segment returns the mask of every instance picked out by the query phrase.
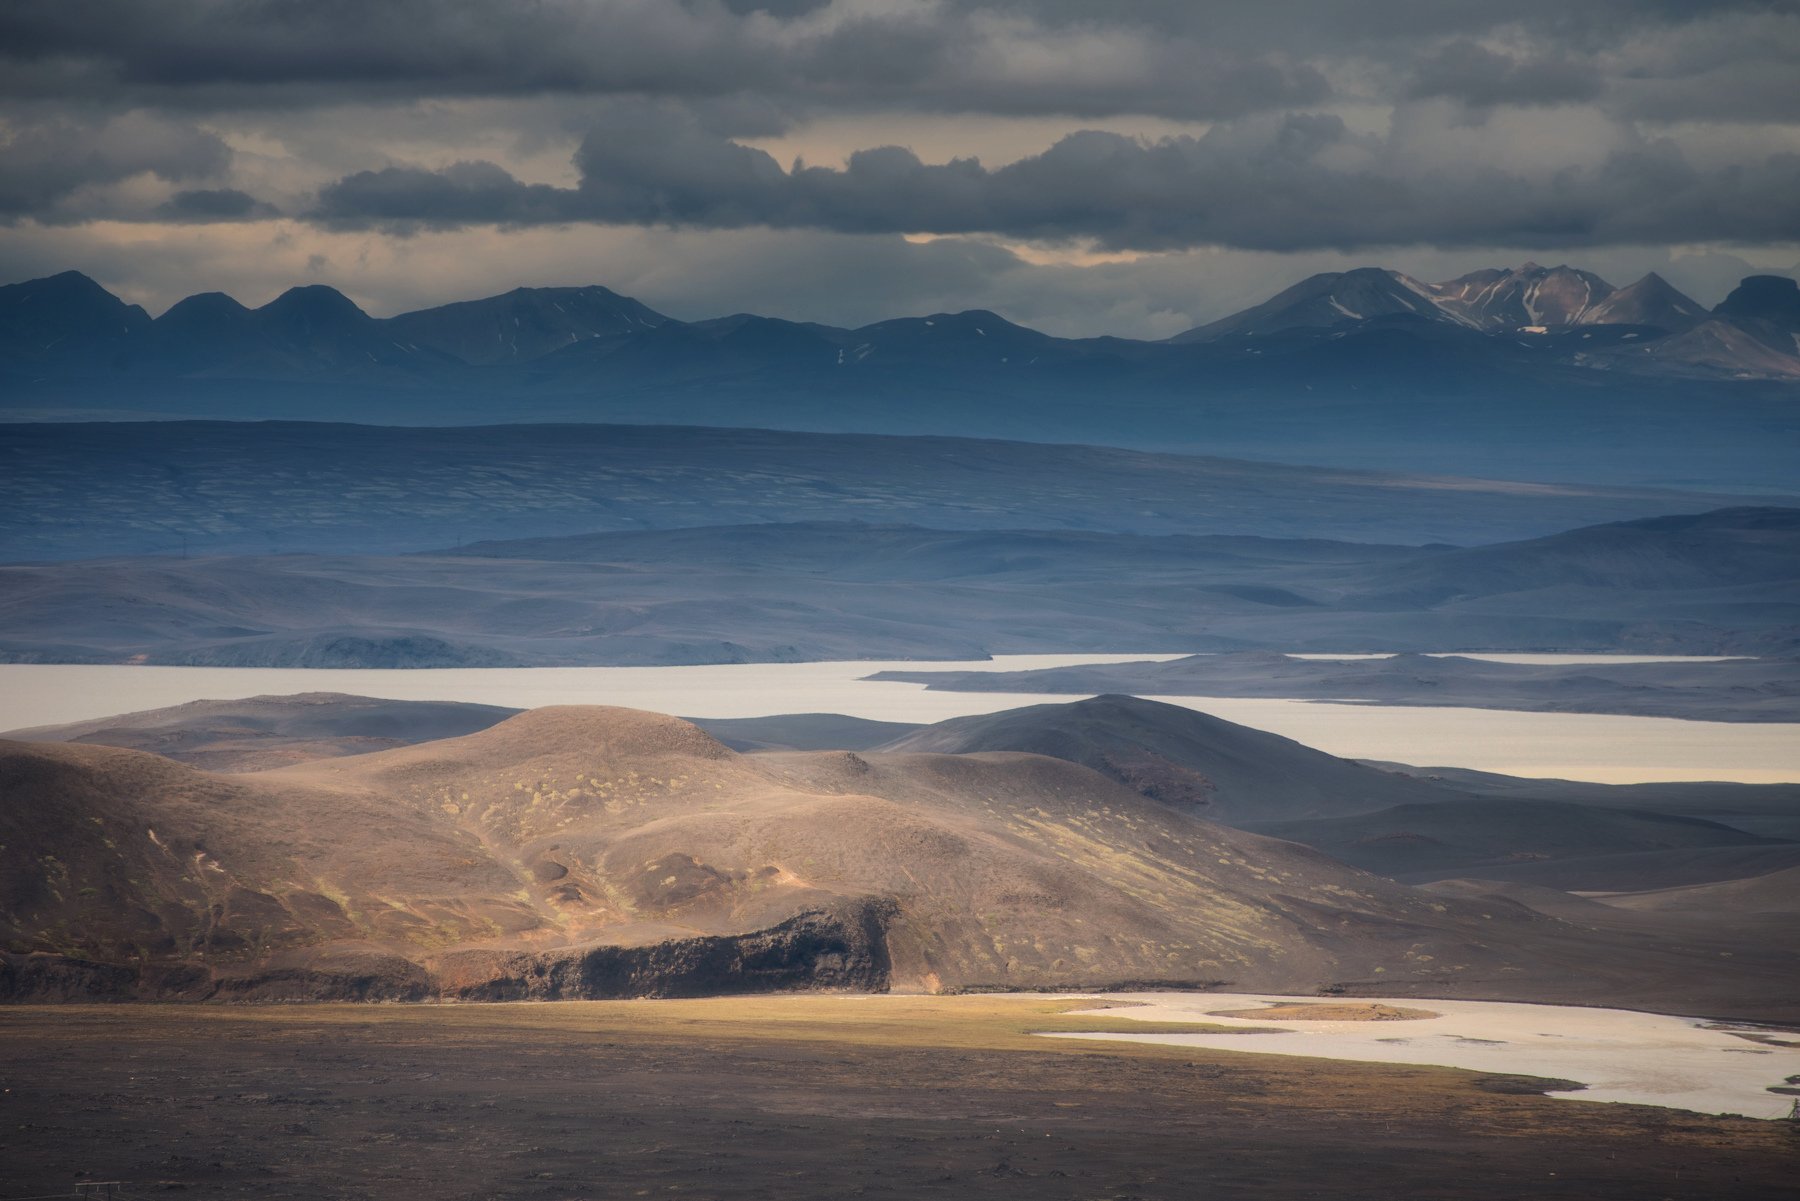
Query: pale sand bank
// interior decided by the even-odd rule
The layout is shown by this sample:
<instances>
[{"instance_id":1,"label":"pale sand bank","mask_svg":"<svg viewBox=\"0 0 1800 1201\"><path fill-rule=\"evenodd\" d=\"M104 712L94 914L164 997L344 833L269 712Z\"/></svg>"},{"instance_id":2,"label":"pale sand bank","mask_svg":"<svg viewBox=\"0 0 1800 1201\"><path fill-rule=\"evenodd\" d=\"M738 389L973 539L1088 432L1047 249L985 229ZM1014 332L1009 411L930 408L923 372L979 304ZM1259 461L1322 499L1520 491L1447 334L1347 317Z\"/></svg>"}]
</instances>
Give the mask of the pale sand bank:
<instances>
[{"instance_id":1,"label":"pale sand bank","mask_svg":"<svg viewBox=\"0 0 1800 1201\"><path fill-rule=\"evenodd\" d=\"M1745 1039L1731 1030L1759 1033L1751 1026L1712 1028L1702 1020L1618 1010L1510 1003L1408 998L1406 1004L1438 1015L1401 1022L1302 1020L1269 1017L1270 1004L1318 1006L1322 998L1220 993L1141 993L1108 998L1140 1004L1085 1012L1148 1022L1207 1022L1275 1032L1178 1034L1143 1033L1048 1034L1044 1037L1092 1038L1355 1061L1448 1066L1479 1071L1579 1081L1586 1089L1550 1094L1578 1100L1646 1104L1706 1113L1778 1118L1786 1115L1796 1097L1768 1091L1800 1073L1800 1046L1786 1047ZM1764 1032L1798 1044L1800 1033ZM1219 1016L1223 1009L1246 1013L1240 1017Z\"/></svg>"},{"instance_id":2,"label":"pale sand bank","mask_svg":"<svg viewBox=\"0 0 1800 1201\"><path fill-rule=\"evenodd\" d=\"M521 708L558 704L606 704L701 718L756 717L787 713L828 712L875 720L927 723L1028 705L1075 701L1076 695L933 692L918 684L864 680L871 673L928 666L917 662L856 661L671 667L346 670L0 664L0 731L73 722L201 700L326 691L399 700L462 701ZM1281 735L1337 756L1609 783L1710 780L1764 783L1800 781L1800 724L1699 722L1668 718L1325 703L1290 699L1149 696ZM989 661L930 663L931 669L1006 671L1179 657L1173 654L1001 656Z\"/></svg>"}]
</instances>

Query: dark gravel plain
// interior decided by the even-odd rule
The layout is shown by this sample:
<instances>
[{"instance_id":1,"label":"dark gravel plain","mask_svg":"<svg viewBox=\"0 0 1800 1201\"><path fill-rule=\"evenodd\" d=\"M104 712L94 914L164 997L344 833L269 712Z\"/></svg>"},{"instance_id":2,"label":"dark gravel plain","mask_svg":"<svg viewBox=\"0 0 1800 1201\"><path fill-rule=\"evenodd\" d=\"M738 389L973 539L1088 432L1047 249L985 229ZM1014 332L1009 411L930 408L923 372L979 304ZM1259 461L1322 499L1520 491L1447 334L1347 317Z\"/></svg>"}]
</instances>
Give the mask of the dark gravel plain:
<instances>
[{"instance_id":1,"label":"dark gravel plain","mask_svg":"<svg viewBox=\"0 0 1800 1201\"><path fill-rule=\"evenodd\" d=\"M6 1149L1 1199L68 1194L79 1180L126 1180L129 1195L201 1198L1029 1198L1040 1201L1278 1198L1606 1199L1789 1197L1800 1166L1800 1129L1796 1125L1520 1095L1521 1080L1447 1071L1026 1038L1023 1031L1058 1004L1042 998L795 998L456 1007L61 1007L0 1010L0 1129Z\"/></svg>"}]
</instances>

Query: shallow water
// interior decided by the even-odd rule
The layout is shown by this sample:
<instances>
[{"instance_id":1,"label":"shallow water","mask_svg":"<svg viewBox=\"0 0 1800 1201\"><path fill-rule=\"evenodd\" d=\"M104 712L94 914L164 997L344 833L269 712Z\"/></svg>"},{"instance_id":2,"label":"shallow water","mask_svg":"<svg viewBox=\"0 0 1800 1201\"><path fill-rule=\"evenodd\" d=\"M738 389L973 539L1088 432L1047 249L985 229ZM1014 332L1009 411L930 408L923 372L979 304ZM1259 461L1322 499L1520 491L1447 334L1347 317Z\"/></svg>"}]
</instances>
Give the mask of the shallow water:
<instances>
[{"instance_id":1,"label":"shallow water","mask_svg":"<svg viewBox=\"0 0 1800 1201\"><path fill-rule=\"evenodd\" d=\"M468 701L524 708L555 704L611 704L694 717L728 718L800 712L834 712L887 721L927 722L1033 704L1077 700L1068 695L932 692L917 684L864 680L881 670L918 670L919 662L850 661L788 664L498 669L336 670L69 665L0 665L0 731L68 722L207 699L329 691L398 699ZM1349 704L1262 698L1154 697L1288 737L1339 756L1616 783L1663 780L1800 781L1800 724L1714 723L1659 718ZM1011 671L1046 667L1181 657L1180 655L1021 655L974 662L929 664L933 669Z\"/></svg>"},{"instance_id":2,"label":"shallow water","mask_svg":"<svg viewBox=\"0 0 1800 1201\"><path fill-rule=\"evenodd\" d=\"M808 712L834 712L883 720L930 722L1037 701L924 692L923 686L864 682L861 677L886 670L1018 670L1183 657L1179 655L1058 655L1001 656L990 660L949 662L857 661L645 667L585 667L430 669L316 669L204 668L106 665L0 665L0 730L67 722L199 700L328 691L392 699L465 701L521 708L563 704L618 705L686 716L722 718Z\"/></svg>"},{"instance_id":3,"label":"shallow water","mask_svg":"<svg viewBox=\"0 0 1800 1201\"><path fill-rule=\"evenodd\" d=\"M1115 1018L1149 1021L1205 1021L1246 1028L1276 1027L1281 1033L1141 1034L1108 1033L1045 1035L1151 1043L1344 1060L1444 1066L1579 1081L1586 1089L1550 1094L1577 1100L1646 1104L1707 1113L1728 1113L1761 1118L1783 1118L1796 1098L1767 1091L1800 1071L1800 1049L1761 1045L1695 1019L1597 1008L1406 998L1392 1004L1434 1012L1439 1017L1405 1021L1301 1021L1207 1016L1213 1011L1260 1007L1265 1000L1311 1004L1354 1003L1354 999L1211 993L1124 994L1115 999L1145 1002L1143 1006L1089 1011Z\"/></svg>"},{"instance_id":4,"label":"shallow water","mask_svg":"<svg viewBox=\"0 0 1800 1201\"><path fill-rule=\"evenodd\" d=\"M1431 652L1424 657L1471 659L1499 663L1542 666L1714 662L1742 661L1754 656L1671 656L1620 654L1505 653ZM1316 653L1290 653L1286 657L1294 659L1324 661L1368 660L1394 658L1392 653L1360 653L1338 654Z\"/></svg>"}]
</instances>

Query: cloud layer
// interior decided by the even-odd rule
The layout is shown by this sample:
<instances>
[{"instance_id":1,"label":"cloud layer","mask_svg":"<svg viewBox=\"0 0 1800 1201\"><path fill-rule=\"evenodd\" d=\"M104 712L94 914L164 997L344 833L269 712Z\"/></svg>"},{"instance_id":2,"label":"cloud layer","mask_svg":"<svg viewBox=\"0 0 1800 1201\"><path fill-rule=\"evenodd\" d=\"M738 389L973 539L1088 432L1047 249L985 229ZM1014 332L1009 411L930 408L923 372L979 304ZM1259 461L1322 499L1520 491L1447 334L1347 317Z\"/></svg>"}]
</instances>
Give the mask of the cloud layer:
<instances>
[{"instance_id":1,"label":"cloud layer","mask_svg":"<svg viewBox=\"0 0 1800 1201\"><path fill-rule=\"evenodd\" d=\"M638 109L593 126L575 156L581 182L572 189L522 183L491 162L463 162L435 172L404 167L357 173L325 187L313 215L324 224L399 228L586 222L724 228L809 228L858 233L997 233L1018 239L1088 240L1108 249L1156 250L1208 245L1277 250L1409 245L1493 245L1526 234L1536 244L1559 247L1653 242L1800 240L1800 207L1781 199L1800 195L1800 155L1786 153L1712 172L1697 169L1672 142L1642 142L1611 148L1598 160L1523 173L1468 159L1451 166L1408 158L1396 135L1356 135L1337 116L1301 115L1217 127L1203 136L1145 141L1098 131L1072 133L1041 153L991 170L973 159L929 165L901 146L858 151L843 167L781 166L769 154L711 133L681 112Z\"/></svg>"},{"instance_id":2,"label":"cloud layer","mask_svg":"<svg viewBox=\"0 0 1800 1201\"><path fill-rule=\"evenodd\" d=\"M216 239L239 225L326 248L430 236L485 254L496 230L584 230L614 246L618 231L687 231L672 242L705 259L706 238L761 236L788 248L925 234L1034 247L1074 265L1097 251L1322 254L1515 246L1550 253L1618 247L1758 246L1783 263L1800 235L1800 4L1790 0L1519 0L1503 6L1476 0L1259 0L1259 4L1199 5L1182 0L344 0L14 0L0 7L0 221L15 248L51 229L85 228L124 244L127 229L194 229ZM907 130L930 126L934 148L923 151ZM885 250L867 260L901 270Z\"/></svg>"}]
</instances>

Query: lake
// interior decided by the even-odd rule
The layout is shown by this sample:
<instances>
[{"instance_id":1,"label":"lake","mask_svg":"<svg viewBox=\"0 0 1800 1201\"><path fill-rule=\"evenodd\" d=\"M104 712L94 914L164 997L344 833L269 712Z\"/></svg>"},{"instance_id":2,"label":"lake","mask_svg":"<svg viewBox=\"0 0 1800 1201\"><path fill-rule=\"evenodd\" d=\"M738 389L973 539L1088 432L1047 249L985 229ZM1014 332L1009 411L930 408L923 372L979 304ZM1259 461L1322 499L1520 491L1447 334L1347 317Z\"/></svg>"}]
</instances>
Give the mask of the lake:
<instances>
[{"instance_id":1,"label":"lake","mask_svg":"<svg viewBox=\"0 0 1800 1201\"><path fill-rule=\"evenodd\" d=\"M1277 1033L1143 1034L1099 1033L1044 1036L1138 1042L1343 1060L1443 1066L1578 1081L1587 1088L1549 1095L1579 1100L1634 1103L1775 1119L1787 1115L1794 1097L1769 1091L1800 1071L1800 1050L1741 1038L1755 1027L1620 1010L1514 1003L1397 998L1383 1003L1432 1013L1423 1020L1379 1021L1284 1020L1211 1016L1217 1010L1256 1010L1269 1001L1309 1005L1355 1003L1352 999L1216 993L1147 993L1119 995L1142 1006L1088 1011L1128 1020L1217 1023L1245 1029L1274 1027Z\"/></svg>"},{"instance_id":2,"label":"lake","mask_svg":"<svg viewBox=\"0 0 1800 1201\"><path fill-rule=\"evenodd\" d=\"M920 662L854 661L705 666L379 670L204 668L107 665L0 665L0 731L68 722L207 699L329 691L396 699L468 701L523 708L557 704L610 704L695 717L728 718L799 712L834 712L887 721L927 722L1032 704L1066 702L1075 698L1037 694L929 692L917 684L866 681L874 671L920 669ZM1384 706L1257 698L1153 697L1268 731L1347 757L1616 783L1662 780L1714 780L1759 783L1800 781L1800 724L1714 723L1661 718ZM1011 655L982 661L931 663L932 669L1005 671L1182 657L1181 655ZM1555 661L1592 662L1597 656L1565 656Z\"/></svg>"}]
</instances>

